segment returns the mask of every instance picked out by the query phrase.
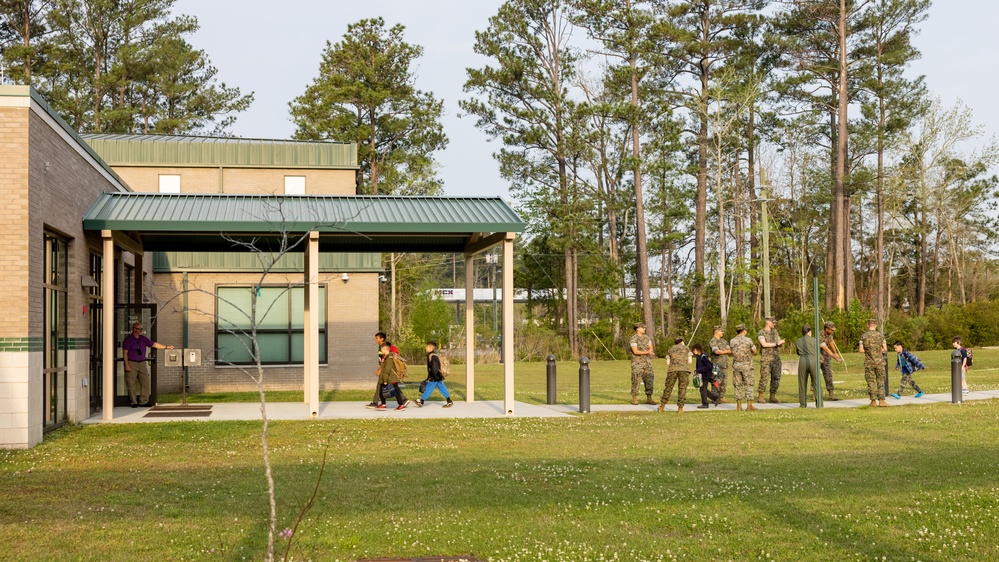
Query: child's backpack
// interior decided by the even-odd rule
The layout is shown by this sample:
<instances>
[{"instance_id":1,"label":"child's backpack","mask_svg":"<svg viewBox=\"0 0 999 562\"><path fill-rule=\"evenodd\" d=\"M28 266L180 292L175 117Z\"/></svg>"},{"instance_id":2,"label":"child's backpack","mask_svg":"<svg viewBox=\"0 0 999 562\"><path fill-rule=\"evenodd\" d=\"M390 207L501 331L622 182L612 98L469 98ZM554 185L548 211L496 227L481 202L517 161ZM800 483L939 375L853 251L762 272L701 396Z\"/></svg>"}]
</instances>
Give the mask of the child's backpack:
<instances>
[{"instance_id":1,"label":"child's backpack","mask_svg":"<svg viewBox=\"0 0 999 562\"><path fill-rule=\"evenodd\" d=\"M449 359L445 356L438 353L437 356L439 360L440 364L440 373L442 377L446 379L451 373L451 367Z\"/></svg>"},{"instance_id":2,"label":"child's backpack","mask_svg":"<svg viewBox=\"0 0 999 562\"><path fill-rule=\"evenodd\" d=\"M963 348L966 353L967 364L966 362L967 367L971 367L973 364L973 354L971 349L969 348Z\"/></svg>"},{"instance_id":3,"label":"child's backpack","mask_svg":"<svg viewBox=\"0 0 999 562\"><path fill-rule=\"evenodd\" d=\"M392 359L396 368L398 380L404 381L408 373L408 363L403 359L397 355L393 355Z\"/></svg>"}]
</instances>

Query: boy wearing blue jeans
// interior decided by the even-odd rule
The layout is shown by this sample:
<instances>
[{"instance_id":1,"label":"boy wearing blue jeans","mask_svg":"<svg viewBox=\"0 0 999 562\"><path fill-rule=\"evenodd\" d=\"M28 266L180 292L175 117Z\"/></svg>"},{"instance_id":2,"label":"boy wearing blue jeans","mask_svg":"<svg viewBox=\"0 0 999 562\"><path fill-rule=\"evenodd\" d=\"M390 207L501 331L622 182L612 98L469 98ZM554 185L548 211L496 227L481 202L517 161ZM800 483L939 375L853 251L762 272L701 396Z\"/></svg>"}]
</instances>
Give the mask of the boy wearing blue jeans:
<instances>
[{"instance_id":1,"label":"boy wearing blue jeans","mask_svg":"<svg viewBox=\"0 0 999 562\"><path fill-rule=\"evenodd\" d=\"M441 372L441 363L438 354L436 353L438 345L436 341L431 341L426 344L427 360L427 368L428 374L426 387L420 399L416 401L417 406L422 407L427 399L429 398L435 389L439 389L441 394L446 400L446 404L442 407L447 408L453 406L449 391L444 382L444 378Z\"/></svg>"},{"instance_id":2,"label":"boy wearing blue jeans","mask_svg":"<svg viewBox=\"0 0 999 562\"><path fill-rule=\"evenodd\" d=\"M901 382L899 391L890 395L896 399L900 399L901 395L904 391L907 383L911 385L916 392L915 398L919 398L923 396L923 392L916 382L912 379L912 374L917 370L925 369L925 367L917 357L909 351L904 349L901 341L897 341L892 345L897 354L897 362L895 368L901 371Z\"/></svg>"}]
</instances>

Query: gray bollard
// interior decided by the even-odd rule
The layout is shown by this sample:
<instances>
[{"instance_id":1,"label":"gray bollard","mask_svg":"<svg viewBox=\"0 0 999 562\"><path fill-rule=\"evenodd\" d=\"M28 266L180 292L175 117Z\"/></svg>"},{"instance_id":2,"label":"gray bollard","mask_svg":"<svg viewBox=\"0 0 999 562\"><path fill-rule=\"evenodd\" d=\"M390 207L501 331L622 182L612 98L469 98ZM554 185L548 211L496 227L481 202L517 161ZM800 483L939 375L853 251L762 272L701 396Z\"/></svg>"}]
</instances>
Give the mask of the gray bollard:
<instances>
[{"instance_id":1,"label":"gray bollard","mask_svg":"<svg viewBox=\"0 0 999 562\"><path fill-rule=\"evenodd\" d=\"M556 404L556 357L552 354L547 355L547 365L546 369L547 379L547 404L552 405Z\"/></svg>"},{"instance_id":2,"label":"gray bollard","mask_svg":"<svg viewBox=\"0 0 999 562\"><path fill-rule=\"evenodd\" d=\"M589 360L586 356L582 356L579 360L580 365L579 370L579 409L580 413L590 413L590 375Z\"/></svg>"},{"instance_id":3,"label":"gray bollard","mask_svg":"<svg viewBox=\"0 0 999 562\"><path fill-rule=\"evenodd\" d=\"M951 353L951 362L952 404L958 404L963 401L962 392L962 377L963 357L960 351L956 349Z\"/></svg>"}]
</instances>

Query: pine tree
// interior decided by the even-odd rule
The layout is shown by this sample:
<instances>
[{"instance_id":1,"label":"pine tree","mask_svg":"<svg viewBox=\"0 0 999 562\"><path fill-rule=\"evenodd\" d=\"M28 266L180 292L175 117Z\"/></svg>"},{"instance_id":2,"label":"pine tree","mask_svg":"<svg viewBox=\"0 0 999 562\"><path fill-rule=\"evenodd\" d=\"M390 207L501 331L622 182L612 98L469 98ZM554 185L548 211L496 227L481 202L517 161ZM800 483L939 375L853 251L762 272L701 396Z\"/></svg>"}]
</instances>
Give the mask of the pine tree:
<instances>
[{"instance_id":1,"label":"pine tree","mask_svg":"<svg viewBox=\"0 0 999 562\"><path fill-rule=\"evenodd\" d=\"M356 182L356 194L389 194L404 190L416 194L433 194L442 188L436 173L435 152L444 149L449 142L442 128L443 103L431 94L416 88L415 64L424 51L422 47L405 42L403 25L387 28L382 18L362 20L350 25L341 41L335 44L327 43L317 76L303 94L290 103L292 118L296 126L295 138L306 140L326 139L357 142L360 170Z\"/></svg>"}]
</instances>

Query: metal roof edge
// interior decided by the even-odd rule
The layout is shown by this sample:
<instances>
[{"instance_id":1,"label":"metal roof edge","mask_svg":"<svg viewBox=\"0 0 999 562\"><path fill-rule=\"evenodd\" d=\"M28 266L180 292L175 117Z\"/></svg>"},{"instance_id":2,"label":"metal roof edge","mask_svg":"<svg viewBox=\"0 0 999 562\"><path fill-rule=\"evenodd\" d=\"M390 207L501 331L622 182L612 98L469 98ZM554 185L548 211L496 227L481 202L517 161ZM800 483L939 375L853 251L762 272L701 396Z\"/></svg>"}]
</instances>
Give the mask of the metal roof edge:
<instances>
[{"instance_id":1,"label":"metal roof edge","mask_svg":"<svg viewBox=\"0 0 999 562\"><path fill-rule=\"evenodd\" d=\"M117 183L119 188L131 193L131 189L123 180L81 137L79 133L70 126L51 106L33 86L20 86L0 85L0 97L29 97L33 103L32 109L39 109L69 136L79 149L87 153L105 173L111 176L113 183Z\"/></svg>"}]
</instances>

